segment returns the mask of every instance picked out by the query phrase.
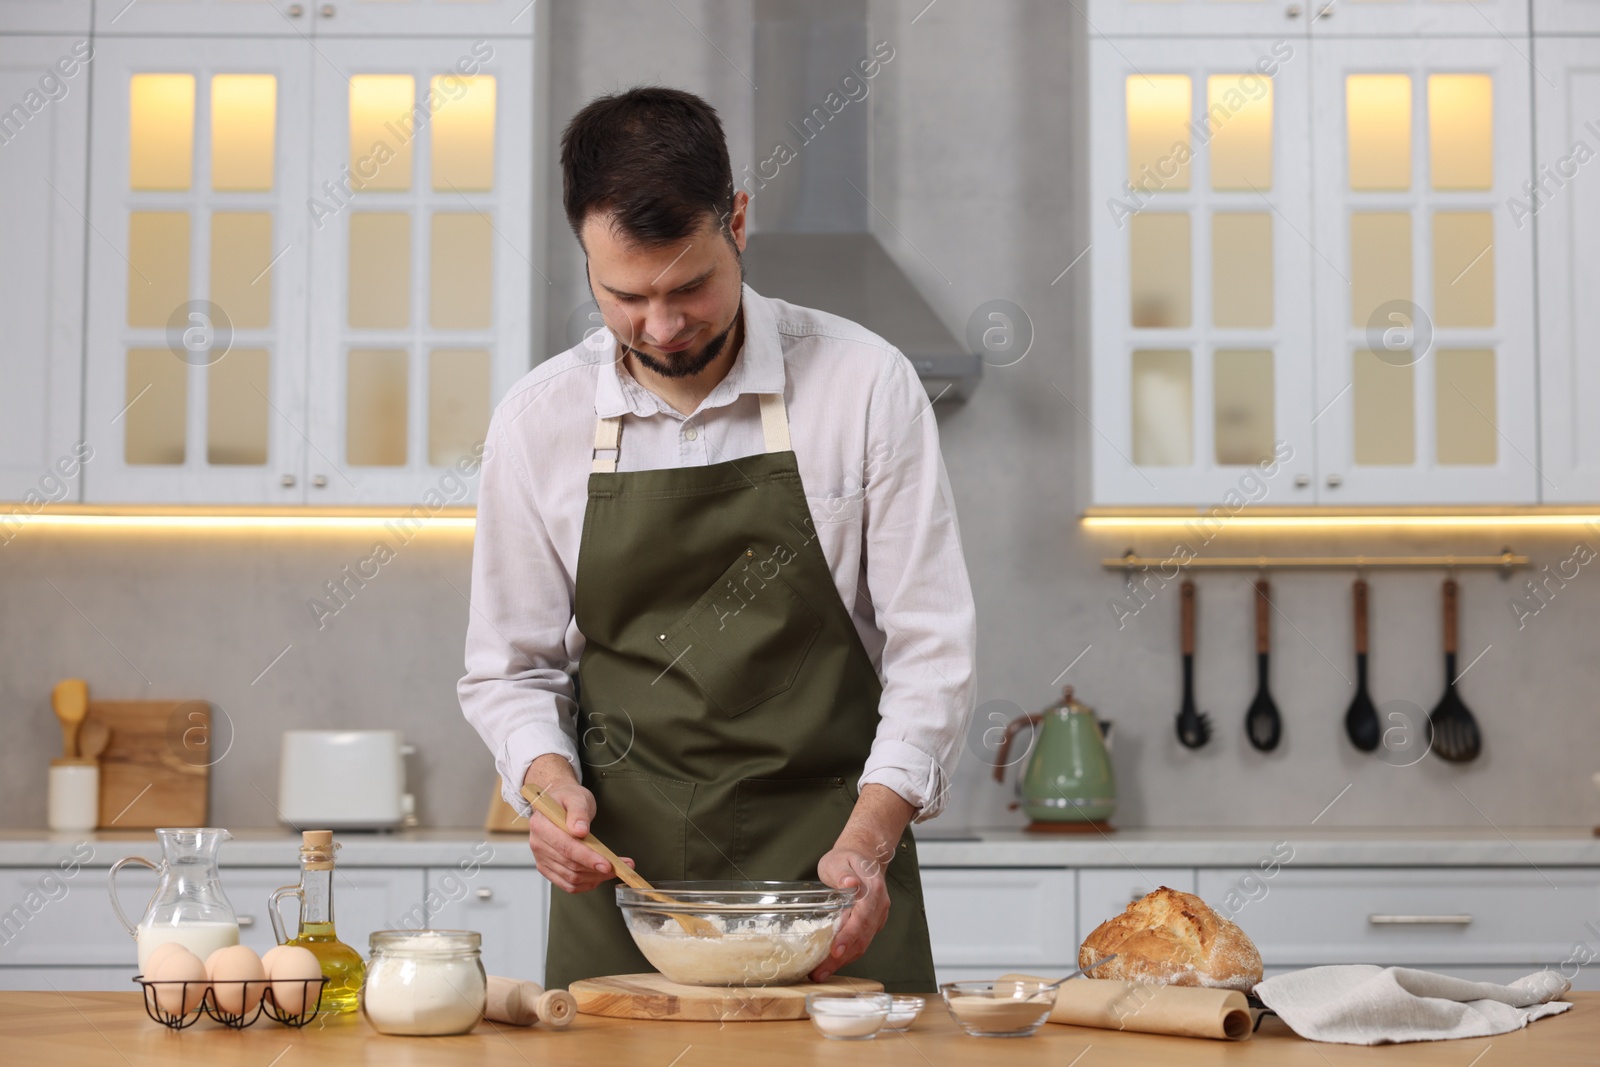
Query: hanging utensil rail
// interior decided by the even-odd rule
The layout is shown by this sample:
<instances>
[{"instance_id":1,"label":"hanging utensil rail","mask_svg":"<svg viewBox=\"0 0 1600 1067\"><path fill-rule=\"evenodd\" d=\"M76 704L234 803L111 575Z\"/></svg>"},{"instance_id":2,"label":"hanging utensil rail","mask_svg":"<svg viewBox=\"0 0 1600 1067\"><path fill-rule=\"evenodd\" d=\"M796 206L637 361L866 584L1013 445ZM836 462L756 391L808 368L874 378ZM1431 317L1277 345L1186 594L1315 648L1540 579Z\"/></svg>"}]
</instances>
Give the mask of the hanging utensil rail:
<instances>
[{"instance_id":1,"label":"hanging utensil rail","mask_svg":"<svg viewBox=\"0 0 1600 1067\"><path fill-rule=\"evenodd\" d=\"M1496 555L1466 556L1443 555L1395 556L1265 556L1197 557L1183 562L1176 557L1141 556L1131 551L1120 557L1104 557L1100 563L1107 569L1135 571L1176 567L1180 570L1233 570L1342 569L1351 570L1404 569L1499 569L1506 572L1531 566L1530 558L1507 549Z\"/></svg>"}]
</instances>

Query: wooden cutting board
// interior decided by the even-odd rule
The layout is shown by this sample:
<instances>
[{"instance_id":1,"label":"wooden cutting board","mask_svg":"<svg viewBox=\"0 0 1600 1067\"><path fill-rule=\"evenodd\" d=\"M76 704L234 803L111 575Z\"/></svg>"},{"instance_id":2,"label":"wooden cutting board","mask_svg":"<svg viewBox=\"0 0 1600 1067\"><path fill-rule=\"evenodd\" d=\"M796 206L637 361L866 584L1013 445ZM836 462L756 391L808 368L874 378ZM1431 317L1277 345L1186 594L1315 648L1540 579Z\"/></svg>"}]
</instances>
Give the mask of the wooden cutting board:
<instances>
[{"instance_id":1,"label":"wooden cutting board","mask_svg":"<svg viewBox=\"0 0 1600 1067\"><path fill-rule=\"evenodd\" d=\"M203 700L182 701L90 701L86 721L100 719L110 728L109 744L100 759L99 829L151 829L165 827L202 827L208 824L209 771L213 758L211 748L211 705Z\"/></svg>"},{"instance_id":2,"label":"wooden cutting board","mask_svg":"<svg viewBox=\"0 0 1600 1067\"><path fill-rule=\"evenodd\" d=\"M621 1018L684 1021L761 1021L805 1019L805 995L814 992L882 992L882 983L868 979L835 976L822 984L808 982L784 986L750 987L741 986L723 987L680 985L655 972L582 979L568 987L583 1014Z\"/></svg>"}]
</instances>

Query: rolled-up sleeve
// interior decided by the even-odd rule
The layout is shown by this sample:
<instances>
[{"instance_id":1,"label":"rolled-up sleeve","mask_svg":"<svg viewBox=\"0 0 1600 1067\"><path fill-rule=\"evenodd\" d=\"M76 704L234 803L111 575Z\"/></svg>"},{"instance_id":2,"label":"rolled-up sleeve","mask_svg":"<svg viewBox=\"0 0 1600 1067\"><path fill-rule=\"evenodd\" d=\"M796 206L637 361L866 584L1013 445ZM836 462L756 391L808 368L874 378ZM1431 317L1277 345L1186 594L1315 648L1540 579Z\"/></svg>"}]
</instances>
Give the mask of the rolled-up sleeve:
<instances>
[{"instance_id":1,"label":"rolled-up sleeve","mask_svg":"<svg viewBox=\"0 0 1600 1067\"><path fill-rule=\"evenodd\" d=\"M913 821L927 821L942 811L974 707L976 634L975 611L951 490L939 446L937 425L928 398L909 361L896 351L877 381L871 398L863 506L865 575L878 626L883 631L881 721L860 782L886 785L918 809Z\"/></svg>"},{"instance_id":2,"label":"rolled-up sleeve","mask_svg":"<svg viewBox=\"0 0 1600 1067\"><path fill-rule=\"evenodd\" d=\"M519 793L530 762L542 755L555 752L567 758L581 778L577 755L574 696L566 637L573 618L571 584L538 507L528 470L508 427L516 422L504 404L491 419L480 475L464 673L457 686L462 712L493 753L505 800L524 815L530 808Z\"/></svg>"}]
</instances>

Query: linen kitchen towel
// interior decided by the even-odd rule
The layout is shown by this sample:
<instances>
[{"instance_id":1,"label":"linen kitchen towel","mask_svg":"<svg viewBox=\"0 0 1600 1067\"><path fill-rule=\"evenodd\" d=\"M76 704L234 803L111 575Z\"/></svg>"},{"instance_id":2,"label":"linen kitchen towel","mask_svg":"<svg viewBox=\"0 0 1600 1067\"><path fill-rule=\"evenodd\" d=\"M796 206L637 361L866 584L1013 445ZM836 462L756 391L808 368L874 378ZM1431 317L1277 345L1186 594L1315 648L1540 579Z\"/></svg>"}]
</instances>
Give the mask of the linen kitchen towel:
<instances>
[{"instance_id":1,"label":"linen kitchen towel","mask_svg":"<svg viewBox=\"0 0 1600 1067\"><path fill-rule=\"evenodd\" d=\"M1368 965L1320 966L1269 978L1256 985L1254 993L1301 1037L1318 1041L1365 1045L1489 1036L1520 1029L1534 1020L1566 1011L1572 1004L1554 1000L1570 990L1570 982L1552 970L1537 972L1506 985L1470 981L1421 970Z\"/></svg>"}]
</instances>

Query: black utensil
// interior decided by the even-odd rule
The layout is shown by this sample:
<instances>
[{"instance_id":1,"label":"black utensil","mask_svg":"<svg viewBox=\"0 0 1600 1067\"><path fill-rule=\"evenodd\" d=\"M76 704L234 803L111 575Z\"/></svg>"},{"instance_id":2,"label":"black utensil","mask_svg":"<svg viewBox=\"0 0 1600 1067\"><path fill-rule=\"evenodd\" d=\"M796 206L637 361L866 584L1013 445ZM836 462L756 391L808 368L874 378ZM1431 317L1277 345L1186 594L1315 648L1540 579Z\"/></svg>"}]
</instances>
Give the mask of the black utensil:
<instances>
[{"instance_id":1,"label":"black utensil","mask_svg":"<svg viewBox=\"0 0 1600 1067\"><path fill-rule=\"evenodd\" d=\"M1282 727L1280 714L1273 701L1268 688L1270 611L1269 584L1265 579L1255 582L1256 598L1256 644L1258 659L1258 690L1246 716L1246 730L1249 741L1257 749L1264 752L1275 750L1281 738Z\"/></svg>"},{"instance_id":2,"label":"black utensil","mask_svg":"<svg viewBox=\"0 0 1600 1067\"><path fill-rule=\"evenodd\" d=\"M1368 650L1368 588L1364 580L1358 579L1353 583L1353 602L1357 675L1357 691L1345 717L1346 730L1353 745L1364 753L1376 750L1381 738L1381 730L1377 713L1369 694L1367 684Z\"/></svg>"},{"instance_id":3,"label":"black utensil","mask_svg":"<svg viewBox=\"0 0 1600 1067\"><path fill-rule=\"evenodd\" d=\"M1429 716L1431 747L1441 758L1451 762L1469 762L1477 757L1481 750L1481 736L1474 718L1458 695L1455 682L1458 629L1458 586L1452 578L1443 583L1444 644L1446 688L1438 704Z\"/></svg>"},{"instance_id":4,"label":"black utensil","mask_svg":"<svg viewBox=\"0 0 1600 1067\"><path fill-rule=\"evenodd\" d=\"M1177 717L1176 727L1179 740L1186 748L1197 749L1206 744L1210 736L1209 715L1196 710L1193 692L1193 666L1195 635L1195 584L1187 578L1181 585L1180 601L1183 692L1181 709Z\"/></svg>"}]
</instances>

